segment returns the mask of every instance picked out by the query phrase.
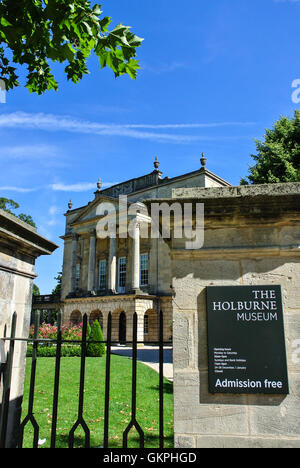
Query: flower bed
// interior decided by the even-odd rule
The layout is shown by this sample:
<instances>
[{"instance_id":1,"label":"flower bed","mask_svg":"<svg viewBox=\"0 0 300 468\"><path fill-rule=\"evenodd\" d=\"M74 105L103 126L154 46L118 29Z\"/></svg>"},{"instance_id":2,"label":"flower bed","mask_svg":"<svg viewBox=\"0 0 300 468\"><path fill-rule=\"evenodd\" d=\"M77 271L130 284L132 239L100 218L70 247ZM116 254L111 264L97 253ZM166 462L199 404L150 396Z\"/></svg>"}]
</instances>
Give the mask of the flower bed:
<instances>
[{"instance_id":1,"label":"flower bed","mask_svg":"<svg viewBox=\"0 0 300 468\"><path fill-rule=\"evenodd\" d=\"M62 326L62 340L68 340L72 341L76 340L80 341L82 337L82 323L75 325L70 322ZM53 325L45 323L42 323L39 328L38 333L38 338L42 339L57 340L57 331L58 333L57 324ZM29 337L32 338L34 337L34 324L30 328Z\"/></svg>"},{"instance_id":2,"label":"flower bed","mask_svg":"<svg viewBox=\"0 0 300 468\"><path fill-rule=\"evenodd\" d=\"M81 341L82 335L82 323L75 325L71 323L62 326L62 340L70 341L70 343L63 343L61 349L61 356L66 357L81 356L81 348L80 344L72 343L72 341ZM38 333L38 339L51 340L57 340L57 336L58 332L57 325L53 325L46 323L42 323L39 328ZM46 342L39 342L37 355L40 357L56 357L56 343ZM33 346L32 344L28 344L27 349L27 357L32 357ZM34 338L34 325L30 326L29 338Z\"/></svg>"},{"instance_id":3,"label":"flower bed","mask_svg":"<svg viewBox=\"0 0 300 468\"><path fill-rule=\"evenodd\" d=\"M71 323L62 326L62 338L63 342L61 348L61 356L66 357L81 356L82 323L75 325ZM42 323L39 328L38 333L38 337L39 341L37 351L37 355L40 357L56 357L56 348L57 348L55 340L57 340L58 330L57 325ZM99 357L105 355L106 349L101 328L99 322L96 320L91 328L88 323L87 334L87 345L86 352L87 356ZM33 352L33 344L29 341L27 348L27 357L31 357ZM29 338L34 339L34 326L30 326Z\"/></svg>"}]
</instances>

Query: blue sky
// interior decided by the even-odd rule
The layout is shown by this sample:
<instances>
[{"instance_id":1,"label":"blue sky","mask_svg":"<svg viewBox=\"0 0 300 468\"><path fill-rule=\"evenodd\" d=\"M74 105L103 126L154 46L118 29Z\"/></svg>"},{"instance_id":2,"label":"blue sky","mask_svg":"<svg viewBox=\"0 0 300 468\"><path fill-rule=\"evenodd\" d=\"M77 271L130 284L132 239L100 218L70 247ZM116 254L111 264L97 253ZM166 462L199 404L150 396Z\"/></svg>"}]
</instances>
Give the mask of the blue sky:
<instances>
[{"instance_id":1,"label":"blue sky","mask_svg":"<svg viewBox=\"0 0 300 468\"><path fill-rule=\"evenodd\" d=\"M103 0L102 5L105 14L112 17L114 25L121 23L132 26L132 31L145 39L138 55L141 68L136 82L127 77L115 78L110 70L101 70L94 56L89 63L91 74L77 85L66 82L61 66L55 67L60 88L41 97L31 94L22 87L6 94L6 104L0 104L0 195L19 202L22 211L31 215L37 224L39 233L58 244L60 248L50 257L42 257L37 260L36 269L38 276L36 283L43 294L50 292L55 285L54 277L61 268L63 255L63 241L58 237L64 233L65 214L69 198L73 200L74 207L81 206L92 200L98 178L108 185L152 171L154 158L158 156L164 176L174 176L200 168L201 153L206 152L208 168L236 186L247 173L251 153L255 152L254 138L262 138L266 128L270 128L281 115L291 116L300 105L292 102L292 82L300 77L299 36L300 0L189 0L185 3L178 0Z\"/></svg>"}]
</instances>

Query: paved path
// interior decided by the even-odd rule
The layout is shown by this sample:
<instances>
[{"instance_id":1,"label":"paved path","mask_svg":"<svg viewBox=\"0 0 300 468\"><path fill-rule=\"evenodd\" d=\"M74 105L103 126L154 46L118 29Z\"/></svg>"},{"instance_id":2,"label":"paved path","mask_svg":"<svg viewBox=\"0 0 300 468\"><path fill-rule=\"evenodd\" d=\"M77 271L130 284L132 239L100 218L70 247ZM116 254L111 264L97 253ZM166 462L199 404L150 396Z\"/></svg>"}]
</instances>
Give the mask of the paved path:
<instances>
[{"instance_id":1,"label":"paved path","mask_svg":"<svg viewBox=\"0 0 300 468\"><path fill-rule=\"evenodd\" d=\"M157 372L159 372L159 348L156 346L145 346L142 348L137 348L137 359L152 368ZM163 367L164 375L169 381L173 381L173 353L172 347L164 347L164 365ZM128 357L132 357L132 349L128 347L124 346L112 346L112 353Z\"/></svg>"}]
</instances>

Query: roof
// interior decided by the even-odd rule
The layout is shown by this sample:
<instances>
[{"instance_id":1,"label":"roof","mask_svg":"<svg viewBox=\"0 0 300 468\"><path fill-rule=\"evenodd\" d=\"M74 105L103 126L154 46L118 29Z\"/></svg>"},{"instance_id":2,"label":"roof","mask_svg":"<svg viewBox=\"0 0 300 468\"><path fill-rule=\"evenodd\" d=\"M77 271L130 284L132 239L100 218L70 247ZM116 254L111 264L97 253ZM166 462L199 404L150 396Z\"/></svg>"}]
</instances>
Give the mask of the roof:
<instances>
[{"instance_id":1,"label":"roof","mask_svg":"<svg viewBox=\"0 0 300 468\"><path fill-rule=\"evenodd\" d=\"M166 177L162 178L162 173L159 169L159 163L156 157L154 164L155 170L140 177L130 179L101 190L101 183L100 178L97 184L98 190L94 192L95 196L94 200L86 205L75 209L69 209L66 214L74 214L78 210L78 215L72 220L73 222L80 218L88 210L101 198L107 199L107 201L112 201L116 199L121 195L131 195L135 193L145 191L155 187L160 187L172 184L173 183L199 175L203 175L217 183L221 186L230 187L230 183L210 171L205 167L206 161L203 154L201 161L202 167L196 170L173 177Z\"/></svg>"}]
</instances>

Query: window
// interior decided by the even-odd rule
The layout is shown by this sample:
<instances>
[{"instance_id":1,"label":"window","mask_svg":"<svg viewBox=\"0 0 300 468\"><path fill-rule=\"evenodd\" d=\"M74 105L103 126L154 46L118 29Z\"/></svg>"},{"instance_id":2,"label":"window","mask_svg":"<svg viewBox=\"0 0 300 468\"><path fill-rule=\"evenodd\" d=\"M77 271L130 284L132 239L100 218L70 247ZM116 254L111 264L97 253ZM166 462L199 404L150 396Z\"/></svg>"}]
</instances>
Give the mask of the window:
<instances>
[{"instance_id":1,"label":"window","mask_svg":"<svg viewBox=\"0 0 300 468\"><path fill-rule=\"evenodd\" d=\"M107 276L106 269L106 260L100 260L99 263L99 290L105 290L106 288L106 274Z\"/></svg>"},{"instance_id":2,"label":"window","mask_svg":"<svg viewBox=\"0 0 300 468\"><path fill-rule=\"evenodd\" d=\"M125 292L126 282L126 257L121 257L120 259L119 257L118 268L118 288L119 292L123 293Z\"/></svg>"},{"instance_id":3,"label":"window","mask_svg":"<svg viewBox=\"0 0 300 468\"><path fill-rule=\"evenodd\" d=\"M140 285L143 286L147 286L148 284L148 272L149 258L148 253L146 254L142 254L140 257Z\"/></svg>"},{"instance_id":4,"label":"window","mask_svg":"<svg viewBox=\"0 0 300 468\"><path fill-rule=\"evenodd\" d=\"M75 280L75 284L77 290L79 287L80 277L81 271L81 267L80 263L77 263L76 265Z\"/></svg>"},{"instance_id":5,"label":"window","mask_svg":"<svg viewBox=\"0 0 300 468\"><path fill-rule=\"evenodd\" d=\"M148 335L149 329L149 317L146 313L144 316L144 335Z\"/></svg>"}]
</instances>

